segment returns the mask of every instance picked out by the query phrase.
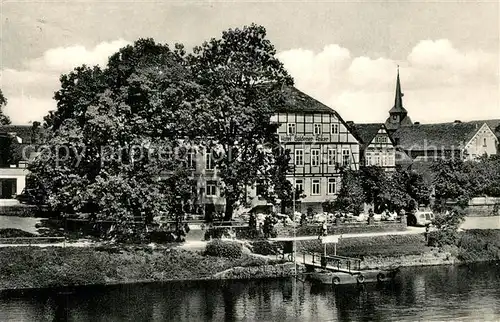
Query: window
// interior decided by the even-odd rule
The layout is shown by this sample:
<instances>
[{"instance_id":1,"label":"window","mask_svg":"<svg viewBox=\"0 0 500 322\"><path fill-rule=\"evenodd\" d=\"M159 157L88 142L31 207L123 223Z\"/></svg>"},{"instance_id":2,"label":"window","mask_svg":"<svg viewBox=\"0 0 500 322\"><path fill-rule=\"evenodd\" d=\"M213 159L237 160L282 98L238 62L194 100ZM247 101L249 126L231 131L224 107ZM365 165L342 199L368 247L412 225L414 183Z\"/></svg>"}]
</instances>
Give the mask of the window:
<instances>
[{"instance_id":1,"label":"window","mask_svg":"<svg viewBox=\"0 0 500 322\"><path fill-rule=\"evenodd\" d=\"M212 170L214 169L214 165L212 153L206 153L206 170Z\"/></svg>"},{"instance_id":2,"label":"window","mask_svg":"<svg viewBox=\"0 0 500 322\"><path fill-rule=\"evenodd\" d=\"M328 165L331 166L335 166L336 164L336 150L334 149L329 149L328 152Z\"/></svg>"},{"instance_id":3,"label":"window","mask_svg":"<svg viewBox=\"0 0 500 322\"><path fill-rule=\"evenodd\" d=\"M395 164L394 156L391 154L389 154L388 157L388 166L394 166Z\"/></svg>"},{"instance_id":4,"label":"window","mask_svg":"<svg viewBox=\"0 0 500 322\"><path fill-rule=\"evenodd\" d=\"M320 150L318 149L312 149L311 152L311 165L314 166L319 166L320 164Z\"/></svg>"},{"instance_id":5,"label":"window","mask_svg":"<svg viewBox=\"0 0 500 322\"><path fill-rule=\"evenodd\" d=\"M303 150L301 149L296 149L295 152L295 165L299 166L303 166L304 162L303 157Z\"/></svg>"},{"instance_id":6,"label":"window","mask_svg":"<svg viewBox=\"0 0 500 322\"><path fill-rule=\"evenodd\" d=\"M383 137L379 136L375 138L375 143L387 143L387 137Z\"/></svg>"},{"instance_id":7,"label":"window","mask_svg":"<svg viewBox=\"0 0 500 322\"><path fill-rule=\"evenodd\" d=\"M382 156L382 166L386 166L387 164L387 153L384 153Z\"/></svg>"},{"instance_id":8,"label":"window","mask_svg":"<svg viewBox=\"0 0 500 322\"><path fill-rule=\"evenodd\" d=\"M339 128L338 124L331 124L331 134L338 134L339 130Z\"/></svg>"},{"instance_id":9,"label":"window","mask_svg":"<svg viewBox=\"0 0 500 322\"><path fill-rule=\"evenodd\" d=\"M187 156L187 166L188 168L195 169L196 167L196 152L192 149L188 151Z\"/></svg>"},{"instance_id":10,"label":"window","mask_svg":"<svg viewBox=\"0 0 500 322\"><path fill-rule=\"evenodd\" d=\"M376 153L375 158L375 164L376 166L380 166L381 164L381 157L379 153Z\"/></svg>"},{"instance_id":11,"label":"window","mask_svg":"<svg viewBox=\"0 0 500 322\"><path fill-rule=\"evenodd\" d=\"M295 182L295 187L296 191L303 192L303 180L301 179L296 179Z\"/></svg>"},{"instance_id":12,"label":"window","mask_svg":"<svg viewBox=\"0 0 500 322\"><path fill-rule=\"evenodd\" d=\"M350 151L346 149L342 150L342 165L345 166L349 165L350 163Z\"/></svg>"},{"instance_id":13,"label":"window","mask_svg":"<svg viewBox=\"0 0 500 322\"><path fill-rule=\"evenodd\" d=\"M217 194L217 182L213 181L208 181L206 184L206 196L216 196Z\"/></svg>"},{"instance_id":14,"label":"window","mask_svg":"<svg viewBox=\"0 0 500 322\"><path fill-rule=\"evenodd\" d=\"M372 157L371 153L367 153L366 155L365 164L369 166L370 165L372 165Z\"/></svg>"},{"instance_id":15,"label":"window","mask_svg":"<svg viewBox=\"0 0 500 322\"><path fill-rule=\"evenodd\" d=\"M487 140L485 137L483 140L483 146L486 147L487 145Z\"/></svg>"},{"instance_id":16,"label":"window","mask_svg":"<svg viewBox=\"0 0 500 322\"><path fill-rule=\"evenodd\" d=\"M290 135L294 135L296 132L296 124L294 123L288 123L288 132L286 132Z\"/></svg>"},{"instance_id":17,"label":"window","mask_svg":"<svg viewBox=\"0 0 500 322\"><path fill-rule=\"evenodd\" d=\"M321 133L321 126L323 125L319 124L314 124L314 134L316 135L320 135Z\"/></svg>"},{"instance_id":18,"label":"window","mask_svg":"<svg viewBox=\"0 0 500 322\"><path fill-rule=\"evenodd\" d=\"M318 179L314 179L313 178L312 183L311 195L319 195L320 193L320 180Z\"/></svg>"},{"instance_id":19,"label":"window","mask_svg":"<svg viewBox=\"0 0 500 322\"><path fill-rule=\"evenodd\" d=\"M328 194L335 194L336 192L336 179L334 178L329 178L328 181Z\"/></svg>"}]
</instances>

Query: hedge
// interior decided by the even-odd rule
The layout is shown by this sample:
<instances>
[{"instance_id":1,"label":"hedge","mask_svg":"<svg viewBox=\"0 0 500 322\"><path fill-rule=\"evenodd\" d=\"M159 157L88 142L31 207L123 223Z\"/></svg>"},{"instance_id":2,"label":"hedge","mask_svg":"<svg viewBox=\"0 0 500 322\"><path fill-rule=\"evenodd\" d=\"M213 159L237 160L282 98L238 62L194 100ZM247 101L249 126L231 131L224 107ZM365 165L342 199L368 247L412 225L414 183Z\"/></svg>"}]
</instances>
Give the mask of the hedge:
<instances>
[{"instance_id":1,"label":"hedge","mask_svg":"<svg viewBox=\"0 0 500 322\"><path fill-rule=\"evenodd\" d=\"M205 253L204 254L209 256L213 256L226 258L233 259L241 258L242 254L242 245L238 242L218 240L213 240L206 245Z\"/></svg>"}]
</instances>

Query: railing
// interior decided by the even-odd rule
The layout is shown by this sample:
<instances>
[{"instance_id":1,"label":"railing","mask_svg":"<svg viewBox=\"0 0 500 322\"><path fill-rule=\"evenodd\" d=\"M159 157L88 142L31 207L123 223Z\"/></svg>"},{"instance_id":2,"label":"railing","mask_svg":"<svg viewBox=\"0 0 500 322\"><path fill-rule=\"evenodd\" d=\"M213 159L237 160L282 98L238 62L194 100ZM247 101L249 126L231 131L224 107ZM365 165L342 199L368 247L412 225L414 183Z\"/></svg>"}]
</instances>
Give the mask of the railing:
<instances>
[{"instance_id":1,"label":"railing","mask_svg":"<svg viewBox=\"0 0 500 322\"><path fill-rule=\"evenodd\" d=\"M360 271L361 260L357 258L353 258L341 256L325 256L324 254L316 253L309 253L309 255L312 255L312 264L320 264L324 269L328 266L335 268L339 270L346 270L349 272L356 271ZM306 253L303 253L303 260L305 264L305 259Z\"/></svg>"}]
</instances>

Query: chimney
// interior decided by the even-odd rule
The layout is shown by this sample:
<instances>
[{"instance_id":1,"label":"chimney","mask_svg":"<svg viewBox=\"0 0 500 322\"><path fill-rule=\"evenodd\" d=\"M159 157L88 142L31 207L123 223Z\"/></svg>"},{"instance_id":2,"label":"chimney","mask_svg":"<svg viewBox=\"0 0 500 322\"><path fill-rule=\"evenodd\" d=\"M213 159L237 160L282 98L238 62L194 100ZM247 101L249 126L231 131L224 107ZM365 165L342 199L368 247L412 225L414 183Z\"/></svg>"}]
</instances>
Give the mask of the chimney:
<instances>
[{"instance_id":1,"label":"chimney","mask_svg":"<svg viewBox=\"0 0 500 322\"><path fill-rule=\"evenodd\" d=\"M459 120L456 120L453 122L458 124L459 123L463 123Z\"/></svg>"},{"instance_id":2,"label":"chimney","mask_svg":"<svg viewBox=\"0 0 500 322\"><path fill-rule=\"evenodd\" d=\"M355 124L354 123L353 121L347 121L347 123L346 121L347 125L351 126Z\"/></svg>"}]
</instances>

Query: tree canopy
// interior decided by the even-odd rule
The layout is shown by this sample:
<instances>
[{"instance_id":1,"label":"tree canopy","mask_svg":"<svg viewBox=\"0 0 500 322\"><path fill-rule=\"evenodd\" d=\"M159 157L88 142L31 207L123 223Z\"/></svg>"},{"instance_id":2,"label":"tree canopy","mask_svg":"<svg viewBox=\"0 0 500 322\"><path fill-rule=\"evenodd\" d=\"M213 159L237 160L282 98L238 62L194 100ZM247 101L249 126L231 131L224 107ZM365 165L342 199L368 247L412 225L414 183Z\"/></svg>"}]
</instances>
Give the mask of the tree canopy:
<instances>
[{"instance_id":1,"label":"tree canopy","mask_svg":"<svg viewBox=\"0 0 500 322\"><path fill-rule=\"evenodd\" d=\"M7 125L11 124L11 122L10 118L6 115L4 113L4 108L7 104L7 98L6 98L0 88L0 125Z\"/></svg>"},{"instance_id":2,"label":"tree canopy","mask_svg":"<svg viewBox=\"0 0 500 322\"><path fill-rule=\"evenodd\" d=\"M293 81L275 55L275 48L266 37L266 31L264 27L253 24L244 28L224 31L221 38L214 38L194 49L194 53L189 56L189 64L202 93L191 112L194 132L213 157L217 173L221 180L221 190L226 202L225 220L231 219L234 207L243 198L246 187L254 184L262 177L273 162L273 149L278 143L275 127L271 125L270 120L277 107L283 103L282 90L283 86L292 85Z\"/></svg>"},{"instance_id":3,"label":"tree canopy","mask_svg":"<svg viewBox=\"0 0 500 322\"><path fill-rule=\"evenodd\" d=\"M67 213L88 212L96 215L96 219L113 220L124 223L140 219L149 222L154 214L171 211L174 204L171 200L178 196L185 197L184 189L188 189L184 184L172 185L166 178L175 178L179 182L186 177L182 163L177 160L179 143L175 135L181 130L180 121L184 119L182 107L194 86L183 76L189 72L183 65L183 49L179 46L172 51L167 45L156 44L152 39L141 39L110 57L107 68L80 66L70 73L61 77L61 89L54 95L59 108L44 119L49 134L46 143L48 147L30 167L32 180L41 184L49 196L49 201L53 209Z\"/></svg>"},{"instance_id":4,"label":"tree canopy","mask_svg":"<svg viewBox=\"0 0 500 322\"><path fill-rule=\"evenodd\" d=\"M213 156L217 176L220 177L222 194L227 200L226 219L230 219L235 205L241 200L246 186L254 184L271 168L280 164L275 153L278 143L275 126L270 123L270 117L277 106L282 103L281 88L293 82L274 55L275 51L263 27L252 25L242 29L228 30L218 39L213 39L196 48L189 55L179 43L173 49L166 45L156 43L151 39L141 39L121 49L109 59L107 66L81 66L60 77L61 87L55 94L57 109L45 117L44 124L47 133L46 148L31 166L30 182L47 193L48 201L54 210L63 213L91 212L93 220L112 220L124 227L138 218L148 223L155 214L179 212L179 204L192 203L193 185L190 166L186 162L188 149L203 147ZM265 183L269 186L282 185L283 171L276 170L272 180Z\"/></svg>"}]
</instances>

